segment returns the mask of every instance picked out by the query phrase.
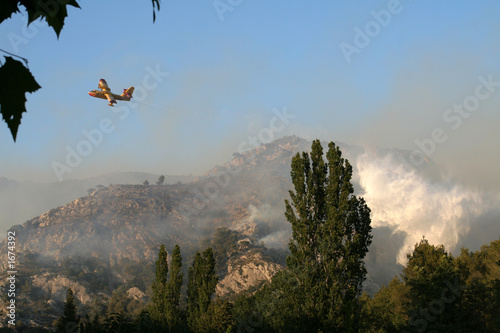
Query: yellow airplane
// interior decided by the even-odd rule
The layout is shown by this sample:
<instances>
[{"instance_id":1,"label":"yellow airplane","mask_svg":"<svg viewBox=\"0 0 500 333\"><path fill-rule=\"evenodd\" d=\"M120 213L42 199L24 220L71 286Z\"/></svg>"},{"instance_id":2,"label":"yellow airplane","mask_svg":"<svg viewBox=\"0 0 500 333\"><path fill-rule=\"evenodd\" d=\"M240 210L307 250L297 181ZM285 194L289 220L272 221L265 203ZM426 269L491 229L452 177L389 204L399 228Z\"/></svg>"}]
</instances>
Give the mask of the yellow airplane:
<instances>
[{"instance_id":1,"label":"yellow airplane","mask_svg":"<svg viewBox=\"0 0 500 333\"><path fill-rule=\"evenodd\" d=\"M100 79L98 86L99 90L93 90L89 92L90 96L103 99L107 99L109 101L108 105L113 107L113 104L115 104L118 102L116 100L130 101L135 88L131 87L127 89L123 89L123 94L119 95L112 93L107 83L104 79Z\"/></svg>"}]
</instances>

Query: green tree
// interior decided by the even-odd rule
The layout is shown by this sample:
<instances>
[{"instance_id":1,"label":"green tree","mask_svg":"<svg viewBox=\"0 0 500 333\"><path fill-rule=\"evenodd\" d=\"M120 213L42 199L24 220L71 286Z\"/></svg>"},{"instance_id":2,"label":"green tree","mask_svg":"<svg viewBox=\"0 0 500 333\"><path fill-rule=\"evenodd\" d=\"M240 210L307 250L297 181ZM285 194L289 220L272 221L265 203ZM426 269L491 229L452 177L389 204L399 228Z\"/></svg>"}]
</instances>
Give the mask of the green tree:
<instances>
[{"instance_id":1,"label":"green tree","mask_svg":"<svg viewBox=\"0 0 500 333\"><path fill-rule=\"evenodd\" d=\"M150 313L148 311L144 310L139 314L139 315L136 320L137 333L138 332L150 333L159 331L156 326L154 321L151 317Z\"/></svg>"},{"instance_id":2,"label":"green tree","mask_svg":"<svg viewBox=\"0 0 500 333\"><path fill-rule=\"evenodd\" d=\"M181 289L183 280L182 265L182 260L180 248L177 244L172 251L172 257L170 265L170 273L168 282L166 284L166 317L167 321L170 331L174 331L179 326L181 319L180 299L181 293Z\"/></svg>"},{"instance_id":3,"label":"green tree","mask_svg":"<svg viewBox=\"0 0 500 333\"><path fill-rule=\"evenodd\" d=\"M460 273L461 278L465 283L461 305L461 317L468 322L468 327L477 332L500 332L500 240L496 240L487 245L483 245L479 251L474 252L470 252L466 249L461 249L461 253L456 259L456 265Z\"/></svg>"},{"instance_id":4,"label":"green tree","mask_svg":"<svg viewBox=\"0 0 500 333\"><path fill-rule=\"evenodd\" d=\"M168 254L166 250L164 245L161 245L156 263L156 276L154 281L152 285L152 289L153 293L152 299L153 305L152 303L151 314L152 318L157 321L162 325L166 324L166 289L168 269Z\"/></svg>"},{"instance_id":5,"label":"green tree","mask_svg":"<svg viewBox=\"0 0 500 333\"><path fill-rule=\"evenodd\" d=\"M409 287L402 282L396 275L388 285L383 287L371 298L364 292L360 299L363 305L362 314L362 332L402 332L406 327L408 319L408 311L410 306L409 291Z\"/></svg>"},{"instance_id":6,"label":"green tree","mask_svg":"<svg viewBox=\"0 0 500 333\"><path fill-rule=\"evenodd\" d=\"M128 296L128 291L129 287L126 285L122 285L115 289L112 293L111 297L108 302L107 307L107 314L109 315L114 313L123 315L129 319L131 319L139 315L141 310L145 308L145 304L141 300L133 299Z\"/></svg>"},{"instance_id":7,"label":"green tree","mask_svg":"<svg viewBox=\"0 0 500 333\"><path fill-rule=\"evenodd\" d=\"M256 293L242 304L238 302L237 307L243 306L243 311L237 309L235 316L238 330L248 331L255 330L262 332L318 332L320 323L314 313L304 311L303 305L307 304L309 309L313 307L309 305L309 295L305 291L302 285L300 286L296 277L290 270L286 269L277 273L273 276L271 284L265 285Z\"/></svg>"},{"instance_id":8,"label":"green tree","mask_svg":"<svg viewBox=\"0 0 500 333\"><path fill-rule=\"evenodd\" d=\"M442 245L438 246L431 245L424 237L415 247L413 253L408 255L408 262L403 271L403 280L410 289L410 299L411 303L408 322L410 329L419 331L455 332L460 330L466 322L460 307L464 283L460 275L453 258Z\"/></svg>"},{"instance_id":9,"label":"green tree","mask_svg":"<svg viewBox=\"0 0 500 333\"><path fill-rule=\"evenodd\" d=\"M161 175L156 182L157 185L162 185L164 183L165 177L164 175Z\"/></svg>"},{"instance_id":10,"label":"green tree","mask_svg":"<svg viewBox=\"0 0 500 333\"><path fill-rule=\"evenodd\" d=\"M300 292L304 297L294 310L306 318L304 328L310 330L316 325L319 330L351 331L357 329L359 320L359 305L357 300L366 274L363 260L371 243L371 226L370 211L363 198L356 197L351 183L352 167L348 161L342 158L341 150L331 141L326 157L326 163L323 159L323 149L319 140L314 140L310 153L297 154L292 160L291 175L294 191L290 191L290 201L285 200L286 208L285 216L292 226L292 239L289 244L291 253L287 258L287 267L297 282L296 292Z\"/></svg>"},{"instance_id":11,"label":"green tree","mask_svg":"<svg viewBox=\"0 0 500 333\"><path fill-rule=\"evenodd\" d=\"M77 307L75 301L74 294L71 288L68 288L66 299L64 306L63 315L55 321L55 326L56 332L77 332L79 325L79 317L77 311Z\"/></svg>"},{"instance_id":12,"label":"green tree","mask_svg":"<svg viewBox=\"0 0 500 333\"><path fill-rule=\"evenodd\" d=\"M90 333L99 333L103 332L103 330L99 314L96 313L88 323L83 332Z\"/></svg>"},{"instance_id":13,"label":"green tree","mask_svg":"<svg viewBox=\"0 0 500 333\"><path fill-rule=\"evenodd\" d=\"M239 332L251 331L251 327L249 321L253 319L251 318L252 314L257 312L256 308L255 295L251 295L244 293L240 293L237 297L234 302L232 311L235 325L238 333ZM269 287L268 285L264 285L263 288ZM261 294L261 291L257 293L257 294Z\"/></svg>"},{"instance_id":14,"label":"green tree","mask_svg":"<svg viewBox=\"0 0 500 333\"><path fill-rule=\"evenodd\" d=\"M241 235L238 231L232 230L226 227L218 227L210 239L208 238L201 243L206 247L210 247L213 249L214 255L216 259L216 266L215 268L216 272L220 272L226 269L226 264L228 260L232 255L238 251L238 240Z\"/></svg>"},{"instance_id":15,"label":"green tree","mask_svg":"<svg viewBox=\"0 0 500 333\"><path fill-rule=\"evenodd\" d=\"M104 321L103 327L105 332L110 333L133 333L137 332L135 325L125 316L121 314L115 313L111 313Z\"/></svg>"},{"instance_id":16,"label":"green tree","mask_svg":"<svg viewBox=\"0 0 500 333\"><path fill-rule=\"evenodd\" d=\"M126 286L122 285L113 291L109 300L107 304L107 314L109 315L113 313L118 313L124 315L126 315L127 311L127 306L128 300L126 292Z\"/></svg>"},{"instance_id":17,"label":"green tree","mask_svg":"<svg viewBox=\"0 0 500 333\"><path fill-rule=\"evenodd\" d=\"M207 311L211 302L212 295L215 293L215 289L218 282L218 277L215 272L215 260L212 248L209 247L201 254L197 251L193 264L189 269L188 274L188 292L187 315L188 325L192 331L196 332L200 330L200 319Z\"/></svg>"},{"instance_id":18,"label":"green tree","mask_svg":"<svg viewBox=\"0 0 500 333\"><path fill-rule=\"evenodd\" d=\"M234 326L234 321L232 313L232 309L233 307L231 303L217 298L217 300L210 303L207 310L205 314L203 314L199 320L199 327L197 332L202 333L220 333L231 332Z\"/></svg>"}]
</instances>

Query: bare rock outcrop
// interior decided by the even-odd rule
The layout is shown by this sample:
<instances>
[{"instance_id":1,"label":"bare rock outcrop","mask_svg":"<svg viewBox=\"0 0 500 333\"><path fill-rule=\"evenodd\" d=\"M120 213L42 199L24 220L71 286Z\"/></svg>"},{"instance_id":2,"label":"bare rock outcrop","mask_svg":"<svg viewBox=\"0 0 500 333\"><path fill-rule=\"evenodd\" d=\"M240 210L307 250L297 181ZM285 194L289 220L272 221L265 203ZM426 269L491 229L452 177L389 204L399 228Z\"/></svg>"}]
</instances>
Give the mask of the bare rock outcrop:
<instances>
[{"instance_id":1,"label":"bare rock outcrop","mask_svg":"<svg viewBox=\"0 0 500 333\"><path fill-rule=\"evenodd\" d=\"M81 303L86 304L92 301L92 295L89 291L87 287L80 283L72 280L64 276L59 275L53 276L49 273L45 273L33 276L32 282L34 287L40 288L47 294L51 295L51 299L58 301L64 302L65 301L68 288L71 288L75 296Z\"/></svg>"},{"instance_id":2,"label":"bare rock outcrop","mask_svg":"<svg viewBox=\"0 0 500 333\"><path fill-rule=\"evenodd\" d=\"M270 282L274 274L283 269L281 265L273 262L268 258L258 249L252 249L247 252L229 259L227 266L227 273L223 279L218 284L216 288L216 294L221 297L235 295L245 291L252 291L258 289L264 282Z\"/></svg>"}]
</instances>

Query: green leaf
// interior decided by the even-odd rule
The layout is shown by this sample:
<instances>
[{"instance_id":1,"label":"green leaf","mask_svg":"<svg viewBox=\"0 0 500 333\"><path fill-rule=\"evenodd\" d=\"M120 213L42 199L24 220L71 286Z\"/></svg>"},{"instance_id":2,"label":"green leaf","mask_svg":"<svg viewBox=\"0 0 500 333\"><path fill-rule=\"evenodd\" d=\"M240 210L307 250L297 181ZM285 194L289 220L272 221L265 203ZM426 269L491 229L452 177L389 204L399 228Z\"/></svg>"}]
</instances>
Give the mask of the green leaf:
<instances>
[{"instance_id":1,"label":"green leaf","mask_svg":"<svg viewBox=\"0 0 500 333\"><path fill-rule=\"evenodd\" d=\"M45 19L49 26L53 28L56 34L58 38L64 25L65 18L68 16L66 6L70 5L80 9L80 7L76 1L77 0L54 1L55 0L20 0L19 2L25 7L28 13L28 24L39 18Z\"/></svg>"},{"instance_id":2,"label":"green leaf","mask_svg":"<svg viewBox=\"0 0 500 333\"><path fill-rule=\"evenodd\" d=\"M32 93L42 87L34 80L34 78L30 71L19 61L15 60L11 57L6 57L6 62L0 68L0 112L8 126L15 142L19 124L21 123L22 113L26 111L25 105L26 99L25 95L27 92Z\"/></svg>"}]
</instances>

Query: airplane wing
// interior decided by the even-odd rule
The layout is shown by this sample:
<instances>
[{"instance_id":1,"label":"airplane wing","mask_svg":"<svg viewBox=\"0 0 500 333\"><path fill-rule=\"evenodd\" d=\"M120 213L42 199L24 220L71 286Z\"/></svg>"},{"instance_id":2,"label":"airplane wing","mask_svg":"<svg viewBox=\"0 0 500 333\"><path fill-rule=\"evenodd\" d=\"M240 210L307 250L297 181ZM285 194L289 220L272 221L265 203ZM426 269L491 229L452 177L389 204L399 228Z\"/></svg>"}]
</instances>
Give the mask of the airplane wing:
<instances>
[{"instance_id":1,"label":"airplane wing","mask_svg":"<svg viewBox=\"0 0 500 333\"><path fill-rule=\"evenodd\" d=\"M98 88L102 90L109 90L108 84L107 83L104 79L100 79L99 81Z\"/></svg>"},{"instance_id":2,"label":"airplane wing","mask_svg":"<svg viewBox=\"0 0 500 333\"><path fill-rule=\"evenodd\" d=\"M112 106L114 106L112 105L117 103L116 101L110 93L105 93L106 98L108 99L109 103L108 105Z\"/></svg>"}]
</instances>

